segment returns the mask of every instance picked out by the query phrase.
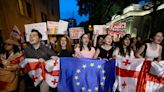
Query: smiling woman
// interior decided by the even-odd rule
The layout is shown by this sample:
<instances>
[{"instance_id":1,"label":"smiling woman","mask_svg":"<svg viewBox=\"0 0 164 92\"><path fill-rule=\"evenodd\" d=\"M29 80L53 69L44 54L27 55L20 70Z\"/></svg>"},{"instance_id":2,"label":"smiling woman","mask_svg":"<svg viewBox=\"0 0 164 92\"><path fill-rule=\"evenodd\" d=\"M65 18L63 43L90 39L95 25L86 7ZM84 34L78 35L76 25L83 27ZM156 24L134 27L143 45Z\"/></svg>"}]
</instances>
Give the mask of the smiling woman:
<instances>
[{"instance_id":1,"label":"smiling woman","mask_svg":"<svg viewBox=\"0 0 164 92\"><path fill-rule=\"evenodd\" d=\"M78 14L78 10L79 8L77 4L77 0L60 0L60 18L63 19L75 18L77 22L77 24L78 26L81 22L86 21L88 20L88 16L81 16Z\"/></svg>"}]
</instances>

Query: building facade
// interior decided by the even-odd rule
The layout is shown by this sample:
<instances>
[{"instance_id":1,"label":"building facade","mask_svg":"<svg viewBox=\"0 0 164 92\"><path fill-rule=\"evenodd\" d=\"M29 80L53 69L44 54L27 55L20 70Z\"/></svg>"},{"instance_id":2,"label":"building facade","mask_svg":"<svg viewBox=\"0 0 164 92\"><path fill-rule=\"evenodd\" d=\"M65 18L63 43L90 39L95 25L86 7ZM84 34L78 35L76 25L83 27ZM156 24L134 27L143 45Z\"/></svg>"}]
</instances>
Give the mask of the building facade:
<instances>
[{"instance_id":1,"label":"building facade","mask_svg":"<svg viewBox=\"0 0 164 92\"><path fill-rule=\"evenodd\" d=\"M14 25L16 25L19 29L24 36L25 31L24 26L26 24L41 22L50 21L58 21L60 19L59 6L59 0L0 0L0 37L1 41L6 39L9 38L10 34L10 33L12 30Z\"/></svg>"},{"instance_id":2,"label":"building facade","mask_svg":"<svg viewBox=\"0 0 164 92\"><path fill-rule=\"evenodd\" d=\"M125 32L132 35L132 37L134 37L138 36L144 39L150 38L149 37L150 33L152 32L159 31L163 31L164 29L163 25L164 21L164 16L163 18L164 12L164 4L161 4L157 9L156 11L152 11L151 9L147 10L141 10L125 12L125 13L114 19L108 23L106 24L109 25L113 23L117 23L124 22L126 23L126 28Z\"/></svg>"}]
</instances>

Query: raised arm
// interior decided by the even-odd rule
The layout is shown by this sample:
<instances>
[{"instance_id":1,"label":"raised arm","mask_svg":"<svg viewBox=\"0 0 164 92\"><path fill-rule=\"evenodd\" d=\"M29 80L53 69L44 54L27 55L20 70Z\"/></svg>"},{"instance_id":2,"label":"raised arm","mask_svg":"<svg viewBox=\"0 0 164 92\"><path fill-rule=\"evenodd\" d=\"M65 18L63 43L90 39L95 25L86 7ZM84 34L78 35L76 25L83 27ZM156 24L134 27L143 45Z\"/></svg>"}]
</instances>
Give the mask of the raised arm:
<instances>
[{"instance_id":1,"label":"raised arm","mask_svg":"<svg viewBox=\"0 0 164 92\"><path fill-rule=\"evenodd\" d=\"M97 48L96 52L95 53L94 58L96 58L97 59L100 52L101 51Z\"/></svg>"},{"instance_id":2,"label":"raised arm","mask_svg":"<svg viewBox=\"0 0 164 92\"><path fill-rule=\"evenodd\" d=\"M138 58L143 58L143 56L141 55L144 51L145 49L145 45L142 45L136 53L135 56ZM146 53L146 52L145 51L145 53Z\"/></svg>"},{"instance_id":3,"label":"raised arm","mask_svg":"<svg viewBox=\"0 0 164 92\"><path fill-rule=\"evenodd\" d=\"M160 46L159 51L159 55L157 61L160 61L162 58L162 48L163 50L162 46Z\"/></svg>"}]
</instances>

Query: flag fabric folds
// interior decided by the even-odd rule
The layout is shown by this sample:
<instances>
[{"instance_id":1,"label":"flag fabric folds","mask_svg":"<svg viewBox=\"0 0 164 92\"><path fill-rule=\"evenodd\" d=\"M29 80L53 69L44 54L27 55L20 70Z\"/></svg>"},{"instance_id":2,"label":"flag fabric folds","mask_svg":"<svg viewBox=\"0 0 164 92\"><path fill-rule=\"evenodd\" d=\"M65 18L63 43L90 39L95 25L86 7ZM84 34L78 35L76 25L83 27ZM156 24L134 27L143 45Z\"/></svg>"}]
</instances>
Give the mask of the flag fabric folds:
<instances>
[{"instance_id":1,"label":"flag fabric folds","mask_svg":"<svg viewBox=\"0 0 164 92\"><path fill-rule=\"evenodd\" d=\"M35 86L36 86L42 82L43 80L47 82L47 83L50 87L54 88L56 87L59 80L60 64L60 59L56 60L56 61L52 59L49 60L45 62L41 62L37 59L29 58L27 58L19 64L22 68L26 68L27 72L28 70L28 75L29 75L31 79L32 77Z\"/></svg>"},{"instance_id":2,"label":"flag fabric folds","mask_svg":"<svg viewBox=\"0 0 164 92\"><path fill-rule=\"evenodd\" d=\"M21 43L25 42L24 41L24 39L20 31L16 25L14 25L13 29L10 34L10 36L14 37Z\"/></svg>"},{"instance_id":3,"label":"flag fabric folds","mask_svg":"<svg viewBox=\"0 0 164 92\"><path fill-rule=\"evenodd\" d=\"M112 92L113 84L115 80L115 60L108 60L110 61L100 60L91 59L81 58L61 58L61 65L60 76L60 80L58 84L58 92Z\"/></svg>"},{"instance_id":4,"label":"flag fabric folds","mask_svg":"<svg viewBox=\"0 0 164 92\"><path fill-rule=\"evenodd\" d=\"M116 72L117 76L115 84L115 90L116 88L121 92L164 92L164 66L159 63L155 61L153 61L142 59L135 59L119 57L119 58L116 59Z\"/></svg>"},{"instance_id":5,"label":"flag fabric folds","mask_svg":"<svg viewBox=\"0 0 164 92\"><path fill-rule=\"evenodd\" d=\"M36 86L43 80L44 80L48 83L50 87L54 87L52 88L58 87L58 92L115 92L115 89L117 89L121 92L163 92L164 90L164 61L159 62L142 59L128 58L121 57L117 57L115 61L115 59L111 60L100 60L84 58L60 58L56 61L52 60L49 60L45 62L41 62L40 63L38 59L31 59L29 58L20 63L21 68L26 68L28 71L29 76L33 79L35 86Z\"/></svg>"}]
</instances>

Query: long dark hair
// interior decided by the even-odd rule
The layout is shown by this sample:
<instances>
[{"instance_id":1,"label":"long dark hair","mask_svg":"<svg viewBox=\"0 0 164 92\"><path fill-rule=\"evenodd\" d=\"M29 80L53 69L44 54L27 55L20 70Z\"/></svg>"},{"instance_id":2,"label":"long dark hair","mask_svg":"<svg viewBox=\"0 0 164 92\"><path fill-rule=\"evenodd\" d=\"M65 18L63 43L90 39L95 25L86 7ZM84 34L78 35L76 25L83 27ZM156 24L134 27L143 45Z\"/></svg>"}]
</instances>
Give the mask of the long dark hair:
<instances>
[{"instance_id":1,"label":"long dark hair","mask_svg":"<svg viewBox=\"0 0 164 92\"><path fill-rule=\"evenodd\" d=\"M80 39L80 50L81 52L83 48L83 44L82 39L84 35L87 35L89 38L89 35L87 34L83 34ZM90 42L90 40L87 46L90 52L92 46Z\"/></svg>"},{"instance_id":2,"label":"long dark hair","mask_svg":"<svg viewBox=\"0 0 164 92\"><path fill-rule=\"evenodd\" d=\"M164 32L162 31L155 31L157 32L152 32L149 37L149 42L152 42L153 41L155 36L156 36L157 33L162 33L164 36Z\"/></svg>"},{"instance_id":3,"label":"long dark hair","mask_svg":"<svg viewBox=\"0 0 164 92\"><path fill-rule=\"evenodd\" d=\"M97 38L96 44L96 48L100 47L99 41L101 37L102 39L104 35L99 35Z\"/></svg>"},{"instance_id":4,"label":"long dark hair","mask_svg":"<svg viewBox=\"0 0 164 92\"><path fill-rule=\"evenodd\" d=\"M127 45L126 52L124 52L124 47L123 49L124 41L127 37L128 38L130 39L130 37L131 39L130 34L126 34L123 38L120 39L119 47L119 51L121 56L126 56L126 54L127 52L130 57L130 53L132 49L131 48L131 41L128 47Z\"/></svg>"},{"instance_id":5,"label":"long dark hair","mask_svg":"<svg viewBox=\"0 0 164 92\"><path fill-rule=\"evenodd\" d=\"M16 54L18 52L20 52L20 50L18 46L16 45L12 45L13 47L13 53ZM10 56L8 51L6 49L5 51L4 45L5 47L5 43L3 46L3 50L2 54L5 54L6 52L6 58L8 58Z\"/></svg>"}]
</instances>

